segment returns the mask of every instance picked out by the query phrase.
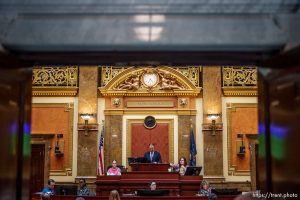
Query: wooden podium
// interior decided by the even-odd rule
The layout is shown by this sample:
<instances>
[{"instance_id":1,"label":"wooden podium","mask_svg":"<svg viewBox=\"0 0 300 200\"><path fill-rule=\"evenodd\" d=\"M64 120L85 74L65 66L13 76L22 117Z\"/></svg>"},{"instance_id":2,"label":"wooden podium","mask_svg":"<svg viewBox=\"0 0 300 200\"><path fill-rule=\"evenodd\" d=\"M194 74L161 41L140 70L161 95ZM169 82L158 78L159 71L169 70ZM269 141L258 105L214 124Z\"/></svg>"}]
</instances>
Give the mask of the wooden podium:
<instances>
[{"instance_id":1,"label":"wooden podium","mask_svg":"<svg viewBox=\"0 0 300 200\"><path fill-rule=\"evenodd\" d=\"M184 195L195 195L200 188L200 185L203 178L202 176L180 176L178 172L158 171L133 171L131 172L123 172L121 176L98 176L96 182L96 190L97 196L108 196L111 190L118 190L121 195L126 194L133 194L136 190L141 189L149 189L149 185L150 181L155 181L157 184L157 188L161 190L169 190L171 196ZM156 165L159 166L165 166L163 165Z\"/></svg>"},{"instance_id":2,"label":"wooden podium","mask_svg":"<svg viewBox=\"0 0 300 200\"><path fill-rule=\"evenodd\" d=\"M168 172L168 170L170 166L169 164L155 163L132 163L128 165L132 166L131 167L131 171L135 172L138 171L148 171L155 172L153 171L162 172Z\"/></svg>"}]
</instances>

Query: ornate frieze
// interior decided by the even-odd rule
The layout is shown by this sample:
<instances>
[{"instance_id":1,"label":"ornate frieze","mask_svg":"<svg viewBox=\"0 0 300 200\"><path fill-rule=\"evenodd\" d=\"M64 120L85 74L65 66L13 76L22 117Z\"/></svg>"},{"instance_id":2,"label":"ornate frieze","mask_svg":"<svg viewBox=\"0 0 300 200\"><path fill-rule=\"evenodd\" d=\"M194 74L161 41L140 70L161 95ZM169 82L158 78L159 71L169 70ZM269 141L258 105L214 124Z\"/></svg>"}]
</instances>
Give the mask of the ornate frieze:
<instances>
[{"instance_id":1,"label":"ornate frieze","mask_svg":"<svg viewBox=\"0 0 300 200\"><path fill-rule=\"evenodd\" d=\"M122 82L120 84L116 85L114 89L119 90L134 90L145 89L150 92L154 90L156 86L158 90L160 90L185 89L186 87L178 81L176 77L168 72L161 70L157 68L146 68L138 72L132 72L132 74L126 79Z\"/></svg>"},{"instance_id":2,"label":"ornate frieze","mask_svg":"<svg viewBox=\"0 0 300 200\"><path fill-rule=\"evenodd\" d=\"M104 86L111 80L120 73L129 68L131 66L123 67L107 66L102 66L101 69L101 84L99 85Z\"/></svg>"},{"instance_id":3,"label":"ornate frieze","mask_svg":"<svg viewBox=\"0 0 300 200\"><path fill-rule=\"evenodd\" d=\"M189 66L185 67L173 67L175 70L179 72L184 76L190 80L194 85L194 86L198 87L202 87L202 81L201 77L202 67L198 66Z\"/></svg>"},{"instance_id":4,"label":"ornate frieze","mask_svg":"<svg viewBox=\"0 0 300 200\"><path fill-rule=\"evenodd\" d=\"M222 69L222 89L225 96L257 96L257 68L255 67L251 67L241 66L237 67L229 66L223 66Z\"/></svg>"},{"instance_id":5,"label":"ornate frieze","mask_svg":"<svg viewBox=\"0 0 300 200\"><path fill-rule=\"evenodd\" d=\"M188 77L184 76L183 74L176 70L172 68L168 67L131 67L121 72L111 80L103 87L99 88L100 91L103 96L196 96L200 93L201 89L200 87L195 87L194 83L190 81ZM195 78L195 74L197 70L194 69L194 75L191 75ZM198 79L200 77L197 75Z\"/></svg>"},{"instance_id":6,"label":"ornate frieze","mask_svg":"<svg viewBox=\"0 0 300 200\"><path fill-rule=\"evenodd\" d=\"M201 76L202 67L200 66L195 66L179 67L175 67L169 66L180 73L192 82L194 86L198 87L202 87L202 83ZM101 66L101 84L100 82L101 87L105 86L110 81L119 74L127 69L131 68L132 66L121 67L109 66Z\"/></svg>"},{"instance_id":7,"label":"ornate frieze","mask_svg":"<svg viewBox=\"0 0 300 200\"><path fill-rule=\"evenodd\" d=\"M33 68L32 84L33 88L33 96L75 96L78 91L78 66L37 66Z\"/></svg>"}]
</instances>

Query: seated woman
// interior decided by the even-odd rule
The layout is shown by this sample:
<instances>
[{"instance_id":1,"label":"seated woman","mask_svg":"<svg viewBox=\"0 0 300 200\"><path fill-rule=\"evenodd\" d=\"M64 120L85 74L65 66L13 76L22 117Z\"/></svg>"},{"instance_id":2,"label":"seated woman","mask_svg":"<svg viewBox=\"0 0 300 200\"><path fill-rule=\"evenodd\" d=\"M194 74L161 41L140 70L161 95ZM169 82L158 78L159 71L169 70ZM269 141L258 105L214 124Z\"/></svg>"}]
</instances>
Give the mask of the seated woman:
<instances>
[{"instance_id":1,"label":"seated woman","mask_svg":"<svg viewBox=\"0 0 300 200\"><path fill-rule=\"evenodd\" d=\"M187 163L187 161L185 157L181 157L179 160L179 162L178 162L179 164L176 164L170 163L171 168L172 166L172 171L179 172L180 175L183 176L185 174L187 166L188 166Z\"/></svg>"},{"instance_id":2,"label":"seated woman","mask_svg":"<svg viewBox=\"0 0 300 200\"><path fill-rule=\"evenodd\" d=\"M200 187L200 191L198 191L197 196L204 196L208 197L209 200L215 200L217 199L217 195L211 191L213 189L208 185L210 184L206 181L204 179L201 183Z\"/></svg>"},{"instance_id":3,"label":"seated woman","mask_svg":"<svg viewBox=\"0 0 300 200\"><path fill-rule=\"evenodd\" d=\"M117 168L117 162L118 161L114 160L112 162L112 167L110 167L107 171L107 175L121 175L121 170L118 166Z\"/></svg>"}]
</instances>

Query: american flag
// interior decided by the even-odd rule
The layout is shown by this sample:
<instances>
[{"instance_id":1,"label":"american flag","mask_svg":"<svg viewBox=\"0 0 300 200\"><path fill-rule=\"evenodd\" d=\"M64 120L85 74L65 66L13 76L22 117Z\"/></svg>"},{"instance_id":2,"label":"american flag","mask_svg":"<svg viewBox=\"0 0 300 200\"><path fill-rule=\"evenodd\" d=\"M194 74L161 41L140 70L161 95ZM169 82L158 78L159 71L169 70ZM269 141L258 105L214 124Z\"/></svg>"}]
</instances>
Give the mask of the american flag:
<instances>
[{"instance_id":1,"label":"american flag","mask_svg":"<svg viewBox=\"0 0 300 200\"><path fill-rule=\"evenodd\" d=\"M104 175L104 159L103 155L104 143L103 144L104 136L104 126L103 124L100 137L99 150L99 155L98 170L98 175Z\"/></svg>"}]
</instances>

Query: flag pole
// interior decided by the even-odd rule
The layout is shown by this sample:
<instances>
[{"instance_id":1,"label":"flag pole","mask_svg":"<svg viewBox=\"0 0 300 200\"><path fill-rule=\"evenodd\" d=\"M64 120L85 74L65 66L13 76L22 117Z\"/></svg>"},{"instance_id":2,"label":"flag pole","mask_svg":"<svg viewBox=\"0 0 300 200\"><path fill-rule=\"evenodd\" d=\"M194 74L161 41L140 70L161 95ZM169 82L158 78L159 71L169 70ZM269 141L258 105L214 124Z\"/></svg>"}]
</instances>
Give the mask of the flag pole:
<instances>
[{"instance_id":1,"label":"flag pole","mask_svg":"<svg viewBox=\"0 0 300 200\"><path fill-rule=\"evenodd\" d=\"M105 172L104 171L104 120L102 120L102 126L100 135L99 148L98 166L97 174L100 176L103 176Z\"/></svg>"}]
</instances>

